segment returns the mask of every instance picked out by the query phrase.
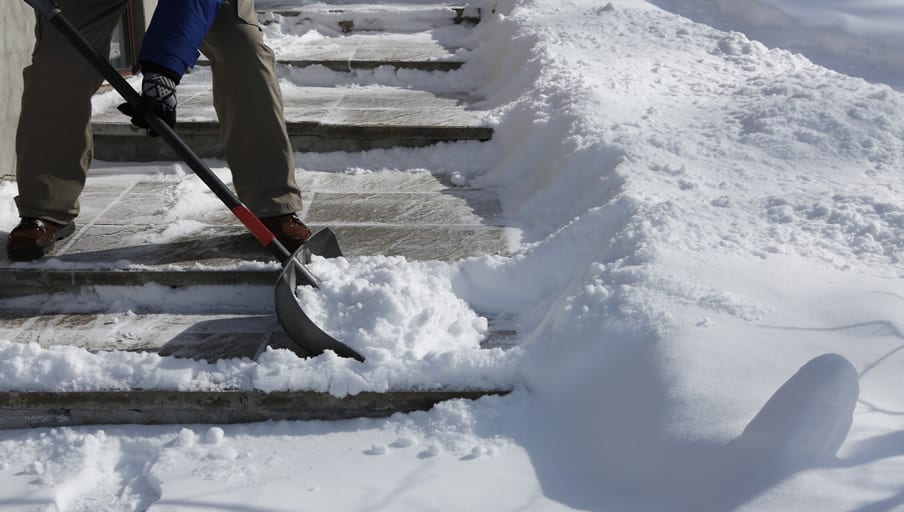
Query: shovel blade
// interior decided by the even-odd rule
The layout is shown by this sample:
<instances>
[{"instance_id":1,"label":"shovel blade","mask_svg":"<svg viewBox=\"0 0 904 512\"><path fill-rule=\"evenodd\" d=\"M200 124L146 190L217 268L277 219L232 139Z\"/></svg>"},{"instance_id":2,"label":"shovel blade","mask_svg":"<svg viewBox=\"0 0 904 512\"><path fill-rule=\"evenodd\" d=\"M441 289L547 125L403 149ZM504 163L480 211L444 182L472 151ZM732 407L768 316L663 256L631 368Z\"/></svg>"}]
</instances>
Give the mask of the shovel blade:
<instances>
[{"instance_id":1,"label":"shovel blade","mask_svg":"<svg viewBox=\"0 0 904 512\"><path fill-rule=\"evenodd\" d=\"M301 357L314 357L330 349L341 357L352 358L362 362L365 358L357 352L328 334L315 324L303 310L297 300L295 293L300 277L303 284L318 287L316 280L300 260L305 258L306 246L308 261L312 253L328 257L324 253L341 255L335 237L328 228L318 232L287 261L276 285L275 294L276 315L285 332L294 345L293 351ZM307 246L312 241L318 242L311 246ZM313 240L320 235L318 240Z\"/></svg>"},{"instance_id":2,"label":"shovel blade","mask_svg":"<svg viewBox=\"0 0 904 512\"><path fill-rule=\"evenodd\" d=\"M335 233L329 228L323 228L311 236L301 247L296 253L296 259L305 265L310 264L312 255L319 256L325 258L337 258L343 255L339 246Z\"/></svg>"}]
</instances>

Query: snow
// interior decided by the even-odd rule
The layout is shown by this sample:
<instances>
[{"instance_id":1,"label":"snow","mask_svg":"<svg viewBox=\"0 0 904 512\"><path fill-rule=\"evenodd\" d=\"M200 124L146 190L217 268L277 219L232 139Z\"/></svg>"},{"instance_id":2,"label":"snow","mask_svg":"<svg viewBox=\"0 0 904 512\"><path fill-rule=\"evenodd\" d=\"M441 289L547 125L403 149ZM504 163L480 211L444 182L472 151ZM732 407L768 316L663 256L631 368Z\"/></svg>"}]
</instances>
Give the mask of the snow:
<instances>
[{"instance_id":1,"label":"snow","mask_svg":"<svg viewBox=\"0 0 904 512\"><path fill-rule=\"evenodd\" d=\"M891 85L899 89L904 86L904 33L900 29L900 20L904 14L904 4L886 0L859 0L855 2L840 0L696 0L691 2L678 0L651 0L654 5L721 29L739 31L772 47L783 48L802 53L815 62L842 72Z\"/></svg>"},{"instance_id":2,"label":"snow","mask_svg":"<svg viewBox=\"0 0 904 512\"><path fill-rule=\"evenodd\" d=\"M454 291L449 276L452 270L449 265L439 262L409 262L401 257L360 257L352 263L342 257L333 261L318 259L309 269L322 281L320 289L316 290L306 286L297 288L298 302L312 321L334 337L360 352L365 358L381 365L397 359L423 359L427 354L448 352L453 350L481 352L480 342L488 332L487 318L478 316Z\"/></svg>"},{"instance_id":3,"label":"snow","mask_svg":"<svg viewBox=\"0 0 904 512\"><path fill-rule=\"evenodd\" d=\"M506 0L474 30L469 61L446 76L484 98L474 106L496 129L495 139L470 153L441 148L298 156L300 167L335 171L436 170L467 186L492 187L501 194L504 222L521 233L513 256L485 256L446 264L376 256L315 262L312 268L329 283L322 292L304 291L301 298L319 322L368 353L365 364L325 355L305 362L284 351L267 351L256 361L189 362L136 353L93 354L81 349L0 343L0 379L7 389L313 389L336 394L434 386L514 386L510 396L447 402L427 412L370 420L217 426L93 427L2 432L0 440L0 503L12 510L214 510L239 506L254 510L891 510L902 508L904 385L901 335L904 209L900 171L904 158L902 68L892 65L846 76L873 63L861 53L863 41L886 41L883 56L895 57L900 39L886 36L904 20L900 8L887 2L689 2ZM507 351L478 349L488 316L506 319L518 330L518 347ZM760 38L775 20L804 47L830 50L825 67ZM372 73L368 81L441 89L444 79L425 74ZM14 186L0 185L0 222L14 224ZM193 209L196 184L173 189ZM331 79L316 73L281 77L288 82ZM210 292L188 290L185 303ZM104 293L128 299L124 290L97 290ZM158 291L136 291L152 302Z\"/></svg>"}]
</instances>

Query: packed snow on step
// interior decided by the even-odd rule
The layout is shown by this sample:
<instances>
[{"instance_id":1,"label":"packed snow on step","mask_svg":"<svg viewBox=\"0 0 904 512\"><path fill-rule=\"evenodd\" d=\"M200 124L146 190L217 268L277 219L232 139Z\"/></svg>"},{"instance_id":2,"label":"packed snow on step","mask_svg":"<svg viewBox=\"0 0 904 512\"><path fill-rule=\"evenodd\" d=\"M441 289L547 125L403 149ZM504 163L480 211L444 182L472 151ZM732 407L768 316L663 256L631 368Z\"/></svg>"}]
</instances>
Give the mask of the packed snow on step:
<instances>
[{"instance_id":1,"label":"packed snow on step","mask_svg":"<svg viewBox=\"0 0 904 512\"><path fill-rule=\"evenodd\" d=\"M433 30L468 30L468 25L460 27L455 23L458 13L451 7L439 4L416 5L401 3L362 4L339 7L332 5L319 4L309 5L301 9L287 10L278 9L258 16L264 27L265 33L271 42L282 34L309 35L319 33L329 36L336 36L351 31L356 34L372 34L385 33L402 34L421 33ZM477 8L462 5L461 17L470 18L480 17Z\"/></svg>"},{"instance_id":2,"label":"packed snow on step","mask_svg":"<svg viewBox=\"0 0 904 512\"><path fill-rule=\"evenodd\" d=\"M72 389L97 380L132 386L134 372L193 386L250 385L274 390L307 382L340 395L405 382L425 382L425 374L490 378L497 371L516 388L511 396L444 404L431 411L379 420L220 426L83 428L10 432L0 440L0 499L68 510L216 509L239 503L250 509L411 510L891 510L901 505L904 358L902 350L904 208L900 170L904 164L904 96L889 86L848 76L736 32L723 32L638 0L598 1L510 0L473 30L480 39L463 69L449 73L449 80L469 79L484 101L474 105L496 129L495 139L476 153L459 182L500 191L506 223L520 230L520 244L511 257L487 256L446 264L377 257L315 262L314 267L335 286L327 292L304 291L301 300L337 333L386 340L370 348L377 363L352 363L328 354L304 362L284 351L268 351L260 361L223 361L214 366L142 355L122 356L4 344L0 379L8 386L55 387L63 375ZM299 156L299 165L336 170L426 169L463 146L447 145L426 149ZM473 346L485 328L480 315L509 319L520 335L514 350L481 352ZM429 339L404 339L408 331L430 333Z\"/></svg>"}]
</instances>

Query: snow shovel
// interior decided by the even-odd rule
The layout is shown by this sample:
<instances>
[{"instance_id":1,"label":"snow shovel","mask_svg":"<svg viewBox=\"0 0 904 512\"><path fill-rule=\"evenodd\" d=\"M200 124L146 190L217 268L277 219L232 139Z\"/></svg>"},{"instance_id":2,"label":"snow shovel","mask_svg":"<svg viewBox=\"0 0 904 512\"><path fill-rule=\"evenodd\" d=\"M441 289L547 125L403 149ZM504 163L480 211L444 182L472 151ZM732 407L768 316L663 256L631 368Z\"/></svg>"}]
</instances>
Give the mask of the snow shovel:
<instances>
[{"instance_id":1,"label":"snow shovel","mask_svg":"<svg viewBox=\"0 0 904 512\"><path fill-rule=\"evenodd\" d=\"M315 356L327 350L333 350L338 356L364 361L363 356L332 337L314 324L301 308L296 299L295 288L299 284L320 288L318 280L306 267L304 263L309 263L312 254L330 257L341 255L335 236L329 229L320 230L293 255L272 233L237 197L184 142L169 125L152 113L144 116L146 124L163 139L245 226L284 266L276 285L275 294L276 316L293 344L295 353L303 357ZM24 0L58 29L66 38L137 112L142 111L139 107L140 96L113 67L81 34L64 16L52 0Z\"/></svg>"}]
</instances>

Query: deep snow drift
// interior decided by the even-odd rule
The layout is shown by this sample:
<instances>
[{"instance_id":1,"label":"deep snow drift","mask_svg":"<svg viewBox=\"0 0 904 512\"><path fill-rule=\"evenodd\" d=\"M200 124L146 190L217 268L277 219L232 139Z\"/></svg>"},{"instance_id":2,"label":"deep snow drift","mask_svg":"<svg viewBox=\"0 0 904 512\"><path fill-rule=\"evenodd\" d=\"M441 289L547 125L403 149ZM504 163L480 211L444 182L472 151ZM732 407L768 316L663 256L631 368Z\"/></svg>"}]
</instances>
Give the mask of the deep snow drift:
<instances>
[{"instance_id":1,"label":"deep snow drift","mask_svg":"<svg viewBox=\"0 0 904 512\"><path fill-rule=\"evenodd\" d=\"M186 362L181 383L258 387L247 375L265 375L267 389L310 386L340 394L431 381L429 376L500 379L517 387L513 396L444 404L433 411L379 421L208 427L77 429L4 433L0 439L0 502L24 509L54 504L61 510L217 509L233 503L255 510L464 510L891 510L904 505L903 335L896 320L902 313L902 169L904 96L887 85L872 84L814 64L804 57L671 14L643 1L506 0L475 29L467 66L442 78L419 73L366 72L365 82L428 87L435 82L466 84L486 99L476 106L497 129L494 141L475 150L469 162L447 160L451 148L300 156L299 166L343 172L390 169L458 173L457 182L498 189L508 224L521 230L520 246L512 257L483 257L448 264L407 262L379 257L317 262L317 272L336 279L335 296L308 297L343 334L389 332L379 365L366 366L325 356L301 362L275 350L258 366L246 361L224 362L214 369ZM143 361L5 344L0 374L9 385L56 386L52 371L67 360L77 360L68 387L91 387L100 378L131 384L124 367L164 377L172 364L146 355ZM508 319L519 332L519 346L509 351L478 351L473 346L485 328L482 315ZM451 336L443 346L398 338L398 325ZM329 78L330 74L285 74L286 81ZM443 308L443 315L418 316L431 308ZM355 311L367 308L378 316L355 317ZM34 367L52 370L35 379Z\"/></svg>"}]
</instances>

